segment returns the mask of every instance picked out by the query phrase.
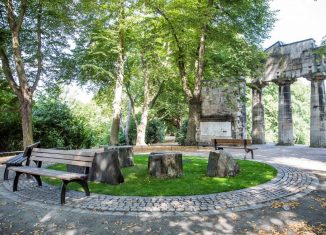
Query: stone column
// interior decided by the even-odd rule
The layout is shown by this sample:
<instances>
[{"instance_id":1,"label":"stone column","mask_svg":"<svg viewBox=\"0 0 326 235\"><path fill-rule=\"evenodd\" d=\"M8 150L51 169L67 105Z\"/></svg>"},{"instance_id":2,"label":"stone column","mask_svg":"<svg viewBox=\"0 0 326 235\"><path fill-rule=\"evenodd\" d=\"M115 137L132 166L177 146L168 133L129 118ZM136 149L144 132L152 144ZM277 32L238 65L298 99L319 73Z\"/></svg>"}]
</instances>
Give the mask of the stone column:
<instances>
[{"instance_id":1,"label":"stone column","mask_svg":"<svg viewBox=\"0 0 326 235\"><path fill-rule=\"evenodd\" d=\"M326 115L325 108L326 102L325 87L324 80L326 77L319 76L311 80L311 104L310 127L310 147L326 147Z\"/></svg>"},{"instance_id":2,"label":"stone column","mask_svg":"<svg viewBox=\"0 0 326 235\"><path fill-rule=\"evenodd\" d=\"M278 128L278 145L294 145L293 130L292 107L291 102L291 89L290 87L293 81L287 80L279 82L278 81L279 89L279 97Z\"/></svg>"},{"instance_id":3,"label":"stone column","mask_svg":"<svg viewBox=\"0 0 326 235\"><path fill-rule=\"evenodd\" d=\"M262 90L263 86L255 86L252 90L252 143L255 144L265 144L265 131L264 112L264 107L262 103Z\"/></svg>"}]
</instances>

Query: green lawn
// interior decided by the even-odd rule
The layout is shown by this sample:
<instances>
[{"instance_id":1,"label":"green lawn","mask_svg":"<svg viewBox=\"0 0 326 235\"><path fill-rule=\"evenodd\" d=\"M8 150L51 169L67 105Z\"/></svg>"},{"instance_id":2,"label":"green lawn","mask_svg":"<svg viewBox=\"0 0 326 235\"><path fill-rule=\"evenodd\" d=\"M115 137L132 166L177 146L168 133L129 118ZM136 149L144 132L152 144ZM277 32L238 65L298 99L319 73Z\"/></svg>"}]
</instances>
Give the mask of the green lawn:
<instances>
[{"instance_id":1,"label":"green lawn","mask_svg":"<svg viewBox=\"0 0 326 235\"><path fill-rule=\"evenodd\" d=\"M240 167L240 173L236 177L224 178L214 178L205 176L207 165L207 159L200 157L190 156L192 157L183 156L183 167L184 173L183 177L172 179L158 179L148 176L147 171L147 155L134 155L135 167L123 168L122 172L125 182L119 185L110 185L102 183L89 182L90 192L110 195L139 196L165 196L188 195L194 195L215 193L228 191L250 187L264 183L274 178L277 173L276 169L266 164L252 161L238 160ZM56 185L62 185L60 180L43 177L45 182ZM66 165L58 164L50 167L51 169L66 170ZM78 184L72 183L68 187L75 190L82 191L82 189Z\"/></svg>"}]
</instances>

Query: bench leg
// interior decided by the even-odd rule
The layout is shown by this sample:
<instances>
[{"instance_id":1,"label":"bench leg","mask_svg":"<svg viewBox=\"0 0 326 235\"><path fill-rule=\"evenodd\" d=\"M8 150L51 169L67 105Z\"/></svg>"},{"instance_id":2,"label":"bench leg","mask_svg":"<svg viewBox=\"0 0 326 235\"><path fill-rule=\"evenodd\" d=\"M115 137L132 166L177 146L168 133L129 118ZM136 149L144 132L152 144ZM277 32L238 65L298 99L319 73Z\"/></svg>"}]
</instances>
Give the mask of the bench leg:
<instances>
[{"instance_id":1,"label":"bench leg","mask_svg":"<svg viewBox=\"0 0 326 235\"><path fill-rule=\"evenodd\" d=\"M251 159L255 159L254 158L253 150L251 149L245 149L245 152L248 153L250 152L251 154ZM246 157L243 159L246 160Z\"/></svg>"},{"instance_id":2,"label":"bench leg","mask_svg":"<svg viewBox=\"0 0 326 235\"><path fill-rule=\"evenodd\" d=\"M38 186L42 186L42 181L40 176L38 175L32 175L36 180L38 184Z\"/></svg>"},{"instance_id":3,"label":"bench leg","mask_svg":"<svg viewBox=\"0 0 326 235\"><path fill-rule=\"evenodd\" d=\"M65 198L67 183L68 185L69 181L63 180L62 184L61 193L61 204L65 204Z\"/></svg>"},{"instance_id":4,"label":"bench leg","mask_svg":"<svg viewBox=\"0 0 326 235\"><path fill-rule=\"evenodd\" d=\"M4 171L4 181L9 179L8 174L9 176L9 172L7 164Z\"/></svg>"},{"instance_id":5,"label":"bench leg","mask_svg":"<svg viewBox=\"0 0 326 235\"><path fill-rule=\"evenodd\" d=\"M16 172L15 178L14 179L13 188L13 192L17 191L18 182L19 180L19 176L23 173L19 172Z\"/></svg>"},{"instance_id":6,"label":"bench leg","mask_svg":"<svg viewBox=\"0 0 326 235\"><path fill-rule=\"evenodd\" d=\"M79 183L83 188L85 192L86 197L87 196L91 196L90 195L88 184L86 180L84 181L85 180L81 180Z\"/></svg>"}]
</instances>

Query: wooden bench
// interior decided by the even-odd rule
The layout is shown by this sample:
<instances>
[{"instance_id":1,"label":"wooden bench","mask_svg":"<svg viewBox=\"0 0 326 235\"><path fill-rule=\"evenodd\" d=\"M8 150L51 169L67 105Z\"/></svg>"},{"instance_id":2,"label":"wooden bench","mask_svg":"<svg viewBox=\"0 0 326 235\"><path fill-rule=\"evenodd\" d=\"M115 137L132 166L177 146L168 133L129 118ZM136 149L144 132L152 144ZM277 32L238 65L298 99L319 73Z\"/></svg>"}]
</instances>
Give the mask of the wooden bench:
<instances>
[{"instance_id":1,"label":"wooden bench","mask_svg":"<svg viewBox=\"0 0 326 235\"><path fill-rule=\"evenodd\" d=\"M246 153L251 153L251 158L254 159L254 155L253 151L259 149L257 148L249 147L247 146L252 144L252 143L250 139L212 139L212 142L214 146L215 150L222 150L225 148L240 149L244 149ZM245 158L246 160L246 155Z\"/></svg>"},{"instance_id":2,"label":"wooden bench","mask_svg":"<svg viewBox=\"0 0 326 235\"><path fill-rule=\"evenodd\" d=\"M40 142L36 142L36 143L30 145L25 148L24 152L20 153L15 156L11 158L2 164L6 164L6 166L4 172L4 180L8 180L8 175L9 173L8 168L12 166L22 166L23 164L27 159L30 155L34 147L40 147ZM29 161L25 164L29 165Z\"/></svg>"},{"instance_id":3,"label":"wooden bench","mask_svg":"<svg viewBox=\"0 0 326 235\"><path fill-rule=\"evenodd\" d=\"M16 173L13 185L13 192L17 191L19 176L24 173L31 175L37 180L38 186L42 186L41 176L53 177L62 180L61 195L61 204L65 204L65 197L67 185L71 182L75 182L81 185L85 192L86 196L89 196L90 194L87 181L88 179L89 170L92 165L93 160L95 156L95 152L90 152L79 150L59 150L53 149L33 148L31 155L28 157L28 161L34 161L37 166L31 166L9 167L9 170L15 171ZM85 167L84 173L74 173L55 170L41 168L43 162L58 163L66 164Z\"/></svg>"}]
</instances>

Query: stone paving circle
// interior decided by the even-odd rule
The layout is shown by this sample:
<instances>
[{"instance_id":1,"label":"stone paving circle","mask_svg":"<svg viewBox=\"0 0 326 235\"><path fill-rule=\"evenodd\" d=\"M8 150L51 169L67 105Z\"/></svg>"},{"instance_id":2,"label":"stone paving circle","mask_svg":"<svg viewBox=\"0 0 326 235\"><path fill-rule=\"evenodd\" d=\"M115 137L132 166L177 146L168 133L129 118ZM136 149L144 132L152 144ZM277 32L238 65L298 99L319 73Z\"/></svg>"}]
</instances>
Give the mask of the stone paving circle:
<instances>
[{"instance_id":1,"label":"stone paving circle","mask_svg":"<svg viewBox=\"0 0 326 235\"><path fill-rule=\"evenodd\" d=\"M13 180L3 182L1 188L0 193L7 197L20 202L41 204L43 206L57 206L63 209L74 210L81 213L100 213L114 215L149 216L182 216L198 214L203 215L208 215L224 213L230 211L239 211L259 208L271 205L276 200L294 200L307 194L316 189L319 183L318 179L313 175L298 169L281 165L272 164L278 171L277 176L272 180L266 183L254 187L233 191L206 195L184 196L148 197L126 196L113 196L91 193L92 196L86 197L83 192L71 191L67 191L66 202L64 206L60 206L60 188L55 186L45 184L40 188L32 179L22 178L19 183L17 192L12 192L12 188Z\"/></svg>"}]
</instances>

